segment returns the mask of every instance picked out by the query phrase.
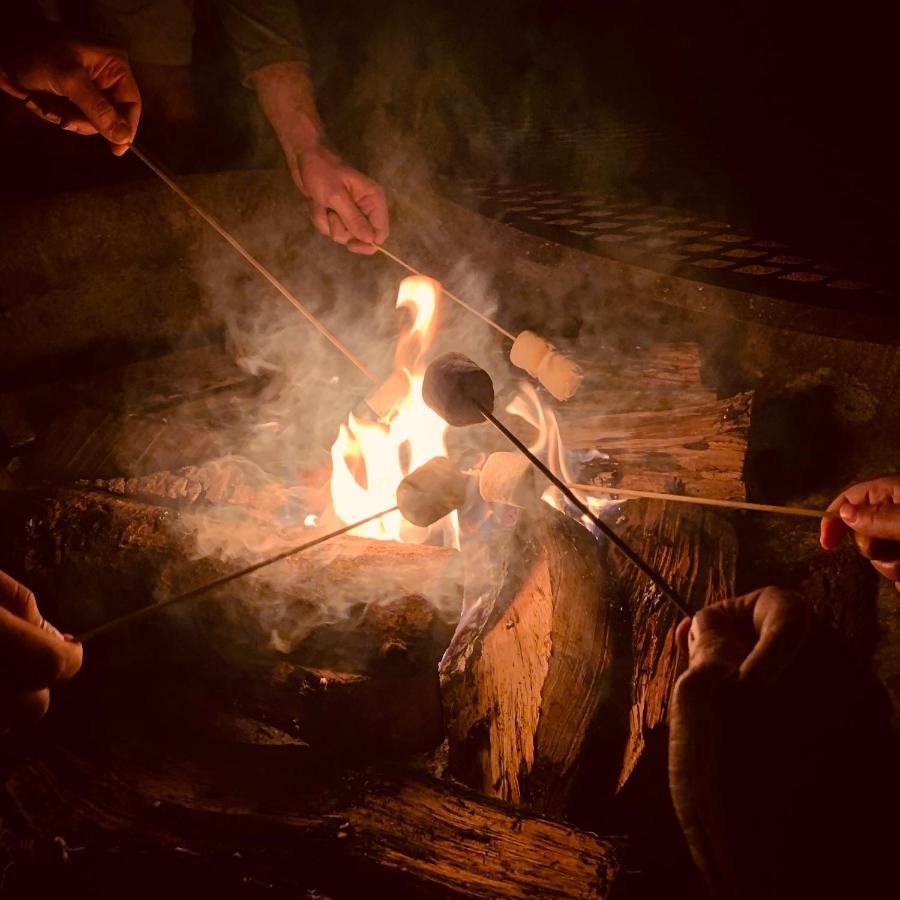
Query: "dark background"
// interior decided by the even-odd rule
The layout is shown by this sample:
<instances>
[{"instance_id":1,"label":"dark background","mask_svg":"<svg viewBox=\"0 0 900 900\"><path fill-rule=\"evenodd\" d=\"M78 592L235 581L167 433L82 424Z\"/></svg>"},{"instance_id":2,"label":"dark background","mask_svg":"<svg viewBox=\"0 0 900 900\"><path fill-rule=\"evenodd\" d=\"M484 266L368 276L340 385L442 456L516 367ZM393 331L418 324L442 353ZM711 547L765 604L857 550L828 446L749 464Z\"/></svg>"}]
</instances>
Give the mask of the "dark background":
<instances>
[{"instance_id":1,"label":"dark background","mask_svg":"<svg viewBox=\"0 0 900 900\"><path fill-rule=\"evenodd\" d=\"M467 5L386 0L378 5L354 0L330 4L300 0L320 106L334 142L351 161L385 180L390 193L411 190L424 173L451 194L460 177L490 174L502 179L546 176L546 157L520 142L498 140L493 125L502 124L521 135L540 135L550 126L648 128L655 136L650 152L636 159L628 151L595 167L583 159L549 173L564 188L611 189L624 197L666 202L829 251L851 254L871 273L889 277L897 236L896 36L884 5L868 2L839 5L763 2L740 4L692 0L682 3L507 0ZM204 119L198 151L185 169L279 165L278 149L261 124L250 94L237 83L229 53L212 18L201 11L195 56L195 83ZM4 196L20 198L109 180L147 177L134 162L109 160L99 143L59 134L3 102Z\"/></svg>"}]
</instances>

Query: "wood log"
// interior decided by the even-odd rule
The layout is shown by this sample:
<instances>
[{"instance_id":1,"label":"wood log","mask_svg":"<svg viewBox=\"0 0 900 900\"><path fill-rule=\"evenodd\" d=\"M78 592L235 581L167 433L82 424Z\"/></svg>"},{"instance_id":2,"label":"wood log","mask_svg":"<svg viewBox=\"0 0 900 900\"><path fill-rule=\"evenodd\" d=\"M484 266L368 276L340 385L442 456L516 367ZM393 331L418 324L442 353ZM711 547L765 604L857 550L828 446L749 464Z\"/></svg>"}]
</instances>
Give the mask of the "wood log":
<instances>
[{"instance_id":1,"label":"wood log","mask_svg":"<svg viewBox=\"0 0 900 900\"><path fill-rule=\"evenodd\" d=\"M607 513L605 517L624 539L669 582L693 611L733 595L738 544L736 535L727 518L711 509L647 501L631 501ZM609 552L609 564L618 579L631 622L631 642L630 711L627 743L618 776L618 787L623 787L633 773L651 733L666 722L671 691L684 663L674 642L674 631L682 615L638 570L619 554Z\"/></svg>"},{"instance_id":2,"label":"wood log","mask_svg":"<svg viewBox=\"0 0 900 900\"><path fill-rule=\"evenodd\" d=\"M743 472L749 429L752 391L721 400L702 382L700 348L694 343L660 343L626 352L606 347L593 351L591 360L580 360L586 377L576 397L558 409L561 433L568 450L583 451L585 459L577 478L609 485L727 499L745 499Z\"/></svg>"},{"instance_id":3,"label":"wood log","mask_svg":"<svg viewBox=\"0 0 900 900\"><path fill-rule=\"evenodd\" d=\"M564 813L588 754L585 750L598 726L606 725L606 739L615 729L611 715L604 718L615 705L614 653L618 621L597 542L580 524L540 503L534 511L521 512L514 537L507 548L495 590L466 616L440 666L449 745L449 771L453 776L485 794L554 815Z\"/></svg>"},{"instance_id":4,"label":"wood log","mask_svg":"<svg viewBox=\"0 0 900 900\"><path fill-rule=\"evenodd\" d=\"M453 569L454 550L371 540L346 536L207 594L205 598L89 644L87 651L110 666L147 672L140 690L153 690L160 658L230 697L235 711L278 726L326 753L401 753L433 747L442 736L437 667L459 613L459 589ZM218 555L198 557L203 525L230 532L241 527L241 519L211 522L202 516L182 516L169 509L100 494L66 491L50 497L20 497L18 516L8 507L0 543L0 567L9 570L35 590L49 619L74 634L126 612L214 579L264 555L259 546L225 561ZM307 529L292 542L299 543L314 535ZM215 534L208 538L207 550L216 546Z\"/></svg>"},{"instance_id":5,"label":"wood log","mask_svg":"<svg viewBox=\"0 0 900 900\"><path fill-rule=\"evenodd\" d=\"M569 450L592 451L593 460L585 464L579 477L607 485L725 499L747 499L742 476L749 432L752 391L723 400L712 400L671 410L605 414L561 411L560 430L565 444Z\"/></svg>"},{"instance_id":6,"label":"wood log","mask_svg":"<svg viewBox=\"0 0 900 900\"><path fill-rule=\"evenodd\" d=\"M312 468L293 484L278 481L254 463L244 457L223 457L195 465L184 466L174 470L158 471L136 476L86 480L79 482L78 487L154 503L171 502L179 506L233 505L242 507L248 515L252 509L266 516L291 516L298 521L325 508L329 502L328 489L329 470L325 466Z\"/></svg>"},{"instance_id":7,"label":"wood log","mask_svg":"<svg viewBox=\"0 0 900 900\"><path fill-rule=\"evenodd\" d=\"M585 377L579 392L564 408L574 420L584 413L601 410L605 413L637 411L656 411L694 405L715 399L716 391L702 383L700 349L698 344L686 342L678 343L672 342L633 348L627 352L609 347L594 348L589 359L578 358Z\"/></svg>"},{"instance_id":8,"label":"wood log","mask_svg":"<svg viewBox=\"0 0 900 900\"><path fill-rule=\"evenodd\" d=\"M208 758L170 757L150 763L59 750L19 766L4 785L4 807L15 814L5 824L3 863L14 888L21 879L31 890L60 880L75 894L111 895L133 886L197 885L225 896L242 896L248 882L265 888L266 896L393 897L420 898L609 898L621 864L622 841L602 838L486 799L453 784L418 775L366 772L313 783L297 749L242 751L220 746Z\"/></svg>"}]
</instances>

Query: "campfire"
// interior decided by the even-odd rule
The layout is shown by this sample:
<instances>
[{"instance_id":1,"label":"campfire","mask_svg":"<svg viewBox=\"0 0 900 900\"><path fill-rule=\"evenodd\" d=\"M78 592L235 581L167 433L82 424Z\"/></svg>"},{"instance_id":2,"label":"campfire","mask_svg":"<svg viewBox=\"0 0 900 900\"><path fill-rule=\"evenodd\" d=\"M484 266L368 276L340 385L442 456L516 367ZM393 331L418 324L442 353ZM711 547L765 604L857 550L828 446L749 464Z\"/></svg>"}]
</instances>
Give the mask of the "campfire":
<instances>
[{"instance_id":1,"label":"campfire","mask_svg":"<svg viewBox=\"0 0 900 900\"><path fill-rule=\"evenodd\" d=\"M240 847L283 883L301 865L313 884L329 884L346 868L423 897L435 886L466 896L607 896L623 861L621 840L597 837L583 803L603 807L627 786L665 714L679 663L671 635L681 613L615 541L625 544L677 596L695 608L731 592L736 540L728 524L701 507L681 508L644 499L625 503L603 491L666 491L739 501L750 397L718 398L701 383L696 346L661 344L629 355L610 347L582 363L585 384L564 405L532 382L524 365L494 408L492 379L472 360L451 354L492 396L480 394L462 456L453 436L472 404L460 393L442 417L427 383L437 367L448 295L435 280L416 274L401 281L397 297L398 329L391 372L368 396L367 409L349 403L328 449L329 471L300 466L291 479L237 455L83 481L48 494L22 496L8 519L10 550L27 562L27 578L41 596L54 597L53 619L76 635L133 613L140 614L88 644L92 656L106 662L79 680L73 701L59 716L66 763L20 767L12 791L38 831L107 853L124 822L144 849L174 842L205 859ZM90 440L126 441L142 419L132 415ZM83 802L105 813L85 828L68 813ZM38 800L49 791L72 798L63 806ZM232 400L226 389L210 393L212 406ZM192 835L184 824L196 815L207 823ZM120 674L113 684L100 674L111 666ZM259 844L263 820L273 843ZM150 830L144 808L159 810ZM187 597L168 608L157 601Z\"/></svg>"},{"instance_id":2,"label":"campfire","mask_svg":"<svg viewBox=\"0 0 900 900\"><path fill-rule=\"evenodd\" d=\"M330 495L334 512L341 521L349 523L395 505L397 488L404 477L434 457L447 457L446 436L447 425L422 399L422 385L428 356L438 324L440 285L431 279L412 275L402 281L397 298L397 308L408 313L408 322L397 342L393 373L370 401L381 413L380 422L365 421L351 413L331 449L332 470L330 484ZM355 530L354 534L377 539L421 543L428 540L431 528L422 529L410 524L397 510ZM442 526L444 546L459 547L458 515L454 512Z\"/></svg>"}]
</instances>

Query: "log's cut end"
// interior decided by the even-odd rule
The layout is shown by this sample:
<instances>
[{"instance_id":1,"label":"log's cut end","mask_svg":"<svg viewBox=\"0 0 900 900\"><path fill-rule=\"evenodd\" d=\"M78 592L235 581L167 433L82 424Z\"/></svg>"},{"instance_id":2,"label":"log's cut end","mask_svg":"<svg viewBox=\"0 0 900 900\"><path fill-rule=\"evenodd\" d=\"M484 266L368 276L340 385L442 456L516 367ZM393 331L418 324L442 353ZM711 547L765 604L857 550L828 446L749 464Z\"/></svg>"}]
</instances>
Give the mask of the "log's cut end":
<instances>
[{"instance_id":1,"label":"log's cut end","mask_svg":"<svg viewBox=\"0 0 900 900\"><path fill-rule=\"evenodd\" d=\"M596 541L581 525L546 506L521 516L503 568L502 581L494 596L468 619L441 663L442 689L449 743L450 774L485 794L551 814L564 812L586 755L584 751L605 710L615 707L613 667L618 615Z\"/></svg>"}]
</instances>

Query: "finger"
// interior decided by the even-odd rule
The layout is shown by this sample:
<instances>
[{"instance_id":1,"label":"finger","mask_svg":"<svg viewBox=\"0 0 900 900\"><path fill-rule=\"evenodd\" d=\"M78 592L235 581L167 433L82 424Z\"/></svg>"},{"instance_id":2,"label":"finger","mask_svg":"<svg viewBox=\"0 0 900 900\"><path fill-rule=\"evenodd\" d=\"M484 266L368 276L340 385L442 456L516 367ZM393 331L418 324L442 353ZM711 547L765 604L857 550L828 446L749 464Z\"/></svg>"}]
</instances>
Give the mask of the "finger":
<instances>
[{"instance_id":1,"label":"finger","mask_svg":"<svg viewBox=\"0 0 900 900\"><path fill-rule=\"evenodd\" d=\"M4 572L0 571L0 607L33 626L40 627L43 621L43 617L39 610L35 597L32 591Z\"/></svg>"},{"instance_id":2,"label":"finger","mask_svg":"<svg viewBox=\"0 0 900 900\"><path fill-rule=\"evenodd\" d=\"M364 194L355 198L358 206L362 209L374 230L374 244L381 244L386 240L389 234L389 215L384 192L378 185L370 182L368 189Z\"/></svg>"},{"instance_id":3,"label":"finger","mask_svg":"<svg viewBox=\"0 0 900 900\"><path fill-rule=\"evenodd\" d=\"M132 138L136 134L142 110L142 98L136 81L126 61L122 60L120 73L109 87L108 91L114 105L125 118L132 130Z\"/></svg>"},{"instance_id":4,"label":"finger","mask_svg":"<svg viewBox=\"0 0 900 900\"><path fill-rule=\"evenodd\" d=\"M375 233L367 218L351 197L347 191L337 194L329 199L328 206L338 214L343 224L349 232L350 236L365 243L370 243L374 241Z\"/></svg>"},{"instance_id":5,"label":"finger","mask_svg":"<svg viewBox=\"0 0 900 900\"><path fill-rule=\"evenodd\" d=\"M319 233L326 237L330 237L330 229L326 206L314 203L311 208L310 218L313 225Z\"/></svg>"},{"instance_id":6,"label":"finger","mask_svg":"<svg viewBox=\"0 0 900 900\"><path fill-rule=\"evenodd\" d=\"M85 118L94 126L101 135L113 144L127 144L133 137L130 126L105 96L94 84L85 72L79 71L66 79L63 88L66 95L84 114Z\"/></svg>"},{"instance_id":7,"label":"finger","mask_svg":"<svg viewBox=\"0 0 900 900\"><path fill-rule=\"evenodd\" d=\"M377 251L377 245L373 243L366 243L353 239L348 241L347 245L347 249L352 252L361 255L374 255Z\"/></svg>"},{"instance_id":8,"label":"finger","mask_svg":"<svg viewBox=\"0 0 900 900\"><path fill-rule=\"evenodd\" d=\"M713 665L729 670L737 670L750 651L755 640L749 614L737 615L732 601L704 608L694 615L688 633L689 668Z\"/></svg>"},{"instance_id":9,"label":"finger","mask_svg":"<svg viewBox=\"0 0 900 900\"><path fill-rule=\"evenodd\" d=\"M4 72L0 69L0 90L17 99L23 101L27 99L29 91L8 78Z\"/></svg>"},{"instance_id":10,"label":"finger","mask_svg":"<svg viewBox=\"0 0 900 900\"><path fill-rule=\"evenodd\" d=\"M740 668L741 680L762 683L774 683L796 657L805 635L808 624L805 607L795 595L774 587L768 587L757 593L752 608L753 622L758 638Z\"/></svg>"},{"instance_id":11,"label":"finger","mask_svg":"<svg viewBox=\"0 0 900 900\"><path fill-rule=\"evenodd\" d=\"M871 564L876 571L883 577L895 583L900 581L900 559L889 561L871 560Z\"/></svg>"},{"instance_id":12,"label":"finger","mask_svg":"<svg viewBox=\"0 0 900 900\"><path fill-rule=\"evenodd\" d=\"M131 134L130 139L123 144L113 145L113 154L122 157L136 136L142 110L142 101L137 84L124 59L122 63L124 70L109 92L115 106L128 124Z\"/></svg>"},{"instance_id":13,"label":"finger","mask_svg":"<svg viewBox=\"0 0 900 900\"><path fill-rule=\"evenodd\" d=\"M329 232L332 239L339 244L345 245L351 238L351 233L345 226L336 212L332 210L328 210L327 215L329 226Z\"/></svg>"},{"instance_id":14,"label":"finger","mask_svg":"<svg viewBox=\"0 0 900 900\"><path fill-rule=\"evenodd\" d=\"M840 518L846 526L866 536L891 540L900 540L900 504L886 501L873 505L857 505L853 503L845 503L840 508Z\"/></svg>"},{"instance_id":15,"label":"finger","mask_svg":"<svg viewBox=\"0 0 900 900\"><path fill-rule=\"evenodd\" d=\"M16 728L31 725L40 720L47 712L50 702L50 691L45 688L39 690L20 692L0 697L0 726Z\"/></svg>"},{"instance_id":16,"label":"finger","mask_svg":"<svg viewBox=\"0 0 900 900\"><path fill-rule=\"evenodd\" d=\"M820 524L820 544L824 549L829 550L835 549L841 542L848 532L848 530L841 519L836 517L823 517Z\"/></svg>"},{"instance_id":17,"label":"finger","mask_svg":"<svg viewBox=\"0 0 900 900\"><path fill-rule=\"evenodd\" d=\"M25 106L30 112L43 120L55 125L60 125L62 120L58 112L48 108L48 104L40 102L34 95L30 95L25 101Z\"/></svg>"},{"instance_id":18,"label":"finger","mask_svg":"<svg viewBox=\"0 0 900 900\"><path fill-rule=\"evenodd\" d=\"M82 648L80 644L65 641L51 635L36 625L30 624L5 609L0 609L0 685L25 690L37 690L67 680L77 672L82 663Z\"/></svg>"},{"instance_id":19,"label":"finger","mask_svg":"<svg viewBox=\"0 0 900 900\"><path fill-rule=\"evenodd\" d=\"M692 619L686 618L681 620L676 629L675 636L676 645L683 654L687 656L689 651L688 644L688 638Z\"/></svg>"}]
</instances>

